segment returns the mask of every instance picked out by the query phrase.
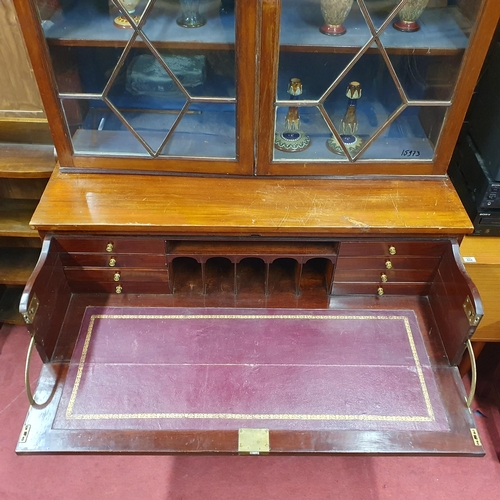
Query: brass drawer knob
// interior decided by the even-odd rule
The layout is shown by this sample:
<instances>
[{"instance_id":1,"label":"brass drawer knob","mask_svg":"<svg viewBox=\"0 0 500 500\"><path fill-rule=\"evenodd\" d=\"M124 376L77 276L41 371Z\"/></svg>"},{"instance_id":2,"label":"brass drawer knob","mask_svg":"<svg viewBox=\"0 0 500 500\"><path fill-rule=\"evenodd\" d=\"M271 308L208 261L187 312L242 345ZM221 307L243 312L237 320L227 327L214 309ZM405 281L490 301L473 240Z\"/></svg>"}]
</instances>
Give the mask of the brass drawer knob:
<instances>
[{"instance_id":1,"label":"brass drawer knob","mask_svg":"<svg viewBox=\"0 0 500 500\"><path fill-rule=\"evenodd\" d=\"M119 282L121 277L120 272L116 272L113 277L114 281L118 282L118 280Z\"/></svg>"},{"instance_id":2,"label":"brass drawer knob","mask_svg":"<svg viewBox=\"0 0 500 500\"><path fill-rule=\"evenodd\" d=\"M389 249L389 254L391 255L395 255L396 253L396 248L394 246L390 246Z\"/></svg>"},{"instance_id":3,"label":"brass drawer knob","mask_svg":"<svg viewBox=\"0 0 500 500\"><path fill-rule=\"evenodd\" d=\"M392 262L389 260L388 259L385 263L385 267L388 269L392 269L393 267Z\"/></svg>"},{"instance_id":4,"label":"brass drawer knob","mask_svg":"<svg viewBox=\"0 0 500 500\"><path fill-rule=\"evenodd\" d=\"M111 257L108 264L110 268L111 267L114 267L116 264L116 259L113 257Z\"/></svg>"},{"instance_id":5,"label":"brass drawer knob","mask_svg":"<svg viewBox=\"0 0 500 500\"><path fill-rule=\"evenodd\" d=\"M382 273L381 276L381 281L383 282L387 282L388 280L388 276L384 273Z\"/></svg>"},{"instance_id":6,"label":"brass drawer knob","mask_svg":"<svg viewBox=\"0 0 500 500\"><path fill-rule=\"evenodd\" d=\"M122 292L122 287L121 285L117 285L115 289L115 290L117 294L121 294Z\"/></svg>"},{"instance_id":7,"label":"brass drawer knob","mask_svg":"<svg viewBox=\"0 0 500 500\"><path fill-rule=\"evenodd\" d=\"M382 287L378 287L377 292L378 295L380 296L384 295L384 289Z\"/></svg>"},{"instance_id":8,"label":"brass drawer knob","mask_svg":"<svg viewBox=\"0 0 500 500\"><path fill-rule=\"evenodd\" d=\"M106 251L108 252L112 252L114 248L114 246L112 242L111 242L106 245Z\"/></svg>"}]
</instances>

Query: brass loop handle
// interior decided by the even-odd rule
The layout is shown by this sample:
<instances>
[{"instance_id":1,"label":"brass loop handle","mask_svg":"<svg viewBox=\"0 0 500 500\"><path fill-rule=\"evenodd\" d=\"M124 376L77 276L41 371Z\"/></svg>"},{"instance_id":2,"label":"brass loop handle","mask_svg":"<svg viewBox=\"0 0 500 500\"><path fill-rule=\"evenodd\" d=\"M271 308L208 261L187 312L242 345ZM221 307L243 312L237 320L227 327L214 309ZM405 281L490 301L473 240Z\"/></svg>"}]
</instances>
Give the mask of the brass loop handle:
<instances>
[{"instance_id":1,"label":"brass loop handle","mask_svg":"<svg viewBox=\"0 0 500 500\"><path fill-rule=\"evenodd\" d=\"M378 287L377 292L378 295L380 296L384 295L384 289L382 287Z\"/></svg>"},{"instance_id":2,"label":"brass loop handle","mask_svg":"<svg viewBox=\"0 0 500 500\"><path fill-rule=\"evenodd\" d=\"M114 246L112 242L111 242L106 245L106 251L108 252L112 252L114 248Z\"/></svg>"},{"instance_id":3,"label":"brass loop handle","mask_svg":"<svg viewBox=\"0 0 500 500\"><path fill-rule=\"evenodd\" d=\"M123 289L121 285L117 285L115 289L115 290L117 294L121 294Z\"/></svg>"},{"instance_id":4,"label":"brass loop handle","mask_svg":"<svg viewBox=\"0 0 500 500\"><path fill-rule=\"evenodd\" d=\"M392 262L389 260L388 259L385 263L385 267L388 269L392 269L393 267Z\"/></svg>"},{"instance_id":5,"label":"brass loop handle","mask_svg":"<svg viewBox=\"0 0 500 500\"><path fill-rule=\"evenodd\" d=\"M35 401L33 394L31 390L29 376L31 357L33 349L35 345L35 338L32 334L26 358L25 371L25 388L28 400L31 406L37 409L43 409L49 403L52 398L53 393L49 397L45 403L39 403Z\"/></svg>"},{"instance_id":6,"label":"brass loop handle","mask_svg":"<svg viewBox=\"0 0 500 500\"><path fill-rule=\"evenodd\" d=\"M471 365L471 384L469 394L466 400L467 407L470 408L474 397L476 388L477 380L477 370L474 352L472 346L470 339L467 339L466 346L469 353Z\"/></svg>"},{"instance_id":7,"label":"brass loop handle","mask_svg":"<svg viewBox=\"0 0 500 500\"><path fill-rule=\"evenodd\" d=\"M116 259L113 257L111 257L108 263L109 267L114 267L116 264Z\"/></svg>"},{"instance_id":8,"label":"brass loop handle","mask_svg":"<svg viewBox=\"0 0 500 500\"><path fill-rule=\"evenodd\" d=\"M388 281L388 277L385 273L381 273L381 280L382 282L386 282Z\"/></svg>"},{"instance_id":9,"label":"brass loop handle","mask_svg":"<svg viewBox=\"0 0 500 500\"><path fill-rule=\"evenodd\" d=\"M113 277L114 281L117 282L120 280L121 276L120 272L116 272Z\"/></svg>"},{"instance_id":10,"label":"brass loop handle","mask_svg":"<svg viewBox=\"0 0 500 500\"><path fill-rule=\"evenodd\" d=\"M395 255L396 253L396 248L394 246L390 246L389 249L389 254L391 255Z\"/></svg>"}]
</instances>

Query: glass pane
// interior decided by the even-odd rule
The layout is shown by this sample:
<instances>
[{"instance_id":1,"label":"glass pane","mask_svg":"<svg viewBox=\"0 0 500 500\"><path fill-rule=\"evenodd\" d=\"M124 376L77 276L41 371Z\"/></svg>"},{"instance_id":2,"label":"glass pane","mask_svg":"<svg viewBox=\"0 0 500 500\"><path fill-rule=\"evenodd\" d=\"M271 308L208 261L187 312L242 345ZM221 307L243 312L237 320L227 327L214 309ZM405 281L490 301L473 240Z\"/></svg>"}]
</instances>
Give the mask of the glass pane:
<instances>
[{"instance_id":1,"label":"glass pane","mask_svg":"<svg viewBox=\"0 0 500 500\"><path fill-rule=\"evenodd\" d=\"M60 45L73 46L93 43L95 45L107 45L111 42L118 45L122 45L132 37L133 29L118 29L114 23L114 19L120 15L119 9L111 2L102 2L90 0L69 1L65 0L37 0L44 33L50 47L54 45Z\"/></svg>"},{"instance_id":2,"label":"glass pane","mask_svg":"<svg viewBox=\"0 0 500 500\"><path fill-rule=\"evenodd\" d=\"M372 53L363 55L360 59L344 77L325 101L325 109L342 137L352 157L358 155L365 143L384 126L389 118L403 103L399 89L381 54ZM332 152L343 155L341 147L336 144L337 140L332 138L331 148Z\"/></svg>"},{"instance_id":3,"label":"glass pane","mask_svg":"<svg viewBox=\"0 0 500 500\"><path fill-rule=\"evenodd\" d=\"M48 44L60 96L77 153L112 155L236 158L236 114L235 0L86 0L47 0L38 2L43 28ZM187 136L197 130L197 138Z\"/></svg>"},{"instance_id":4,"label":"glass pane","mask_svg":"<svg viewBox=\"0 0 500 500\"><path fill-rule=\"evenodd\" d=\"M402 52L397 54L390 54L389 57L406 97L410 101L427 100L450 101L453 95L454 89L457 79L461 61L461 54L432 57L417 55L412 52L406 53Z\"/></svg>"},{"instance_id":5,"label":"glass pane","mask_svg":"<svg viewBox=\"0 0 500 500\"><path fill-rule=\"evenodd\" d=\"M236 157L235 104L229 104L223 106L206 103L197 103L187 107L183 112L170 110L118 108L114 111L102 100L86 100L64 99L62 103L76 153L122 156L140 156L148 154L149 148L154 150L161 149L160 156L167 156L202 158L232 158ZM163 148L161 147L170 130L171 134Z\"/></svg>"},{"instance_id":6,"label":"glass pane","mask_svg":"<svg viewBox=\"0 0 500 500\"><path fill-rule=\"evenodd\" d=\"M128 128L124 124L120 119L106 104L103 100L63 99L62 103L68 125L73 141L74 153L98 155L107 155L114 154L138 156L147 154L147 150ZM135 122L134 117L140 120L140 116L136 117L131 113L125 113L125 118L129 119L141 133L145 131Z\"/></svg>"},{"instance_id":7,"label":"glass pane","mask_svg":"<svg viewBox=\"0 0 500 500\"><path fill-rule=\"evenodd\" d=\"M162 155L179 157L186 156L197 158L234 158L236 154L236 116L234 104L228 104L192 103L187 110L161 153Z\"/></svg>"},{"instance_id":8,"label":"glass pane","mask_svg":"<svg viewBox=\"0 0 500 500\"><path fill-rule=\"evenodd\" d=\"M460 68L481 0L282 0L278 73L278 86L276 90L275 161L314 161L403 160L432 160L448 108L451 104ZM294 78L299 82L300 91L290 91Z\"/></svg>"},{"instance_id":9,"label":"glass pane","mask_svg":"<svg viewBox=\"0 0 500 500\"><path fill-rule=\"evenodd\" d=\"M448 107L433 106L423 107L411 107L407 108L391 122L361 156L362 159L390 160L419 161L433 159L434 151L441 130Z\"/></svg>"},{"instance_id":10,"label":"glass pane","mask_svg":"<svg viewBox=\"0 0 500 500\"><path fill-rule=\"evenodd\" d=\"M278 77L277 100L289 100L288 85L292 78L300 78L302 85L302 89L301 100L320 100L327 91L334 81L340 77L343 70L352 60L354 56L347 54L327 53L318 53L300 52L297 51L293 52L282 52L280 56ZM317 70L321 67L321 71Z\"/></svg>"},{"instance_id":11,"label":"glass pane","mask_svg":"<svg viewBox=\"0 0 500 500\"><path fill-rule=\"evenodd\" d=\"M380 30L384 25L386 26L395 20L397 6L400 0L364 0L364 5L368 14L369 21L375 30Z\"/></svg>"}]
</instances>

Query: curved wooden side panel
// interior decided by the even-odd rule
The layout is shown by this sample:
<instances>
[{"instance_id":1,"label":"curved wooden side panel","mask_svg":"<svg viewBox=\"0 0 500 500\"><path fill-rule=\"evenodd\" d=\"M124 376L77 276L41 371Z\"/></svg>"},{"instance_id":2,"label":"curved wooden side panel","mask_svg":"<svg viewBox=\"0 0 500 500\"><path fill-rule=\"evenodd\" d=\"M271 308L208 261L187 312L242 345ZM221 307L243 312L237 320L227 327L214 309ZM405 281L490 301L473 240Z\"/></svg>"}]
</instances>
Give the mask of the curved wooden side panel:
<instances>
[{"instance_id":1,"label":"curved wooden side panel","mask_svg":"<svg viewBox=\"0 0 500 500\"><path fill-rule=\"evenodd\" d=\"M429 294L429 300L449 360L452 365L459 365L466 347L465 343L474 333L479 322L483 315L483 308L478 290L467 273L461 259L458 243L454 240L445 251Z\"/></svg>"},{"instance_id":2,"label":"curved wooden side panel","mask_svg":"<svg viewBox=\"0 0 500 500\"><path fill-rule=\"evenodd\" d=\"M19 310L25 319L29 332L35 336L36 346L41 357L44 362L50 362L71 295L70 289L63 271L63 267L59 257L59 247L57 241L51 236L44 238L40 257L25 287L20 303Z\"/></svg>"}]
</instances>

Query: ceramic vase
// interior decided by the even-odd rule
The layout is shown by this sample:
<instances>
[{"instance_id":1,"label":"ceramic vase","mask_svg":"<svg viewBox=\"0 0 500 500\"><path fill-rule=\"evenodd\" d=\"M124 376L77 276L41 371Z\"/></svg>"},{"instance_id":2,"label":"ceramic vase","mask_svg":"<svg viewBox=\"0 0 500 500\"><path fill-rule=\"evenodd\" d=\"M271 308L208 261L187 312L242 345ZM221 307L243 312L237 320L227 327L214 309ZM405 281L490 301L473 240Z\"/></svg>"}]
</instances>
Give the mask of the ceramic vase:
<instances>
[{"instance_id":1,"label":"ceramic vase","mask_svg":"<svg viewBox=\"0 0 500 500\"><path fill-rule=\"evenodd\" d=\"M119 2L127 11L127 12L131 14L134 13L137 6L140 0L119 0Z\"/></svg>"},{"instance_id":2,"label":"ceramic vase","mask_svg":"<svg viewBox=\"0 0 500 500\"><path fill-rule=\"evenodd\" d=\"M428 4L429 0L408 0L399 12L399 20L393 24L394 28L403 32L414 32L420 29L420 25L416 22ZM397 1L398 4L400 0Z\"/></svg>"},{"instance_id":3,"label":"ceramic vase","mask_svg":"<svg viewBox=\"0 0 500 500\"><path fill-rule=\"evenodd\" d=\"M355 134L358 130L358 123L356 111L357 107L357 101L362 97L362 88L360 83L356 81L349 82L346 92L348 102L346 111L341 121L341 132L340 137L344 146L349 152L350 156L355 156L361 151L363 144L363 139ZM343 148L334 134L327 141L326 145L330 151L338 155L345 156L344 148Z\"/></svg>"},{"instance_id":4,"label":"ceramic vase","mask_svg":"<svg viewBox=\"0 0 500 500\"><path fill-rule=\"evenodd\" d=\"M275 134L275 148L281 151L292 153L300 152L308 148L311 142L310 137L303 132L300 127L299 106L289 106L285 121L283 132ZM303 92L301 79L297 78L291 78L289 84L287 91L290 96L290 100L294 101L299 100Z\"/></svg>"},{"instance_id":5,"label":"ceramic vase","mask_svg":"<svg viewBox=\"0 0 500 500\"><path fill-rule=\"evenodd\" d=\"M117 4L119 4L131 15L135 13L135 10L140 0L118 0ZM114 20L114 25L120 28L131 29L132 27L127 18L122 15L118 15ZM139 16L133 16L134 22L138 25L140 18Z\"/></svg>"},{"instance_id":6,"label":"ceramic vase","mask_svg":"<svg viewBox=\"0 0 500 500\"><path fill-rule=\"evenodd\" d=\"M320 4L322 13L325 23L319 30L324 34L334 36L343 35L347 30L341 25L347 17L351 9L354 0L321 0Z\"/></svg>"},{"instance_id":7,"label":"ceramic vase","mask_svg":"<svg viewBox=\"0 0 500 500\"><path fill-rule=\"evenodd\" d=\"M200 0L180 0L181 10L181 15L177 19L177 25L187 28L197 28L202 26L206 24L206 20L204 16L199 13L199 8Z\"/></svg>"}]
</instances>

